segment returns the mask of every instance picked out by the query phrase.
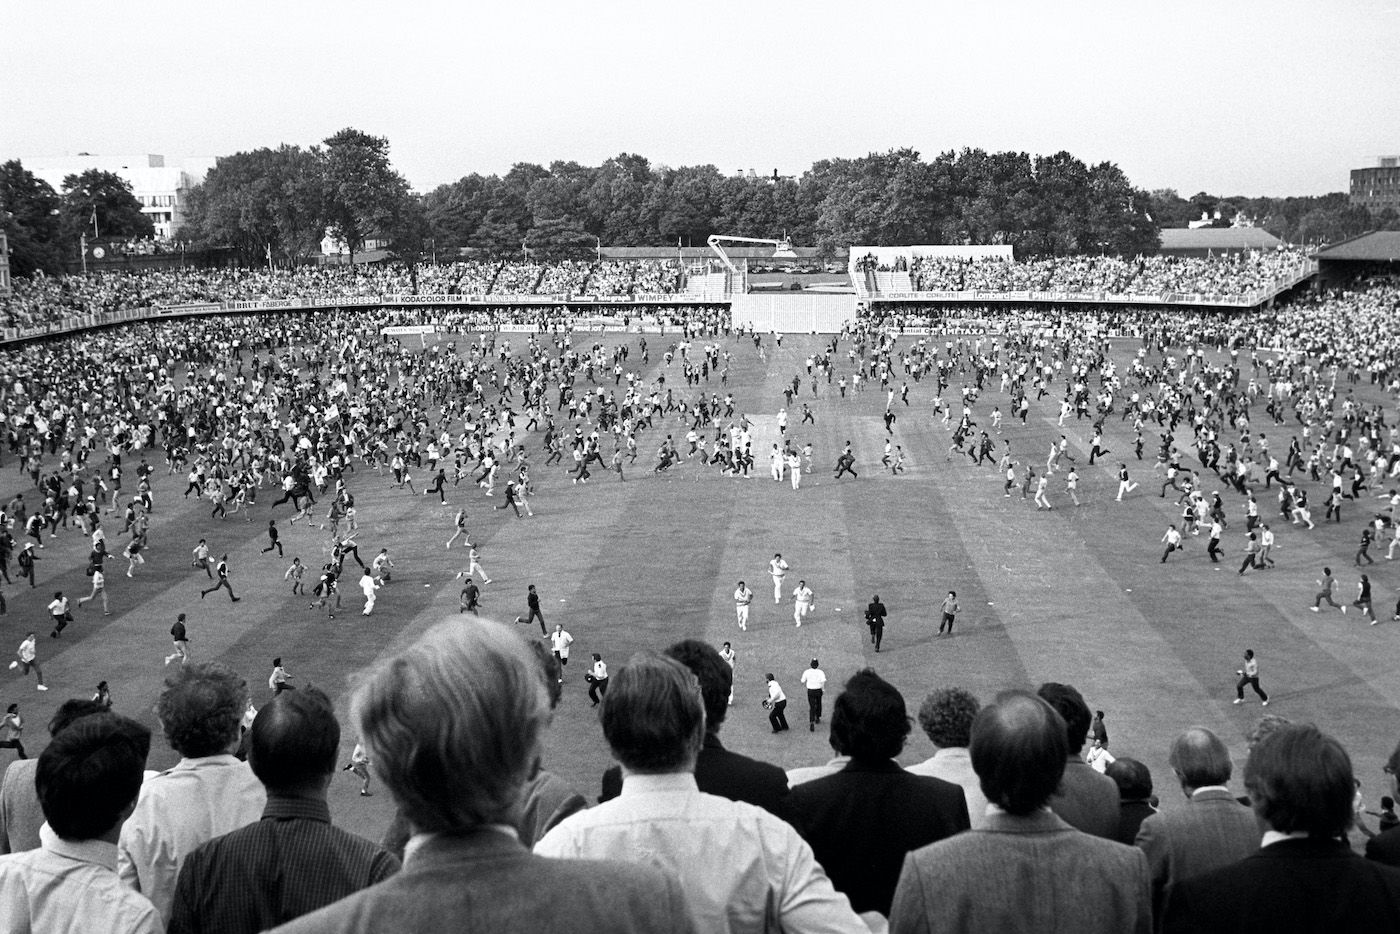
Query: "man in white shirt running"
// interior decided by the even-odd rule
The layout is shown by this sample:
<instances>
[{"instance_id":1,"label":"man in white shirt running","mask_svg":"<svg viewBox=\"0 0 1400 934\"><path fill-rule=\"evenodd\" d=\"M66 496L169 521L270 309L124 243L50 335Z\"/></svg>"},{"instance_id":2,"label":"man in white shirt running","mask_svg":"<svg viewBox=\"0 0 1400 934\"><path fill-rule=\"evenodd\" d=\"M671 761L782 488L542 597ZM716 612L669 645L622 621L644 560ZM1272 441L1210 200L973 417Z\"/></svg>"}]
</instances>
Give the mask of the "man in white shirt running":
<instances>
[{"instance_id":1,"label":"man in white shirt running","mask_svg":"<svg viewBox=\"0 0 1400 934\"><path fill-rule=\"evenodd\" d=\"M816 724L821 722L823 711L824 686L827 680L826 674L820 669L818 659L813 658L808 669L803 672L800 679L807 691L807 696L809 707L809 731L814 731Z\"/></svg>"},{"instance_id":2,"label":"man in white shirt running","mask_svg":"<svg viewBox=\"0 0 1400 934\"><path fill-rule=\"evenodd\" d=\"M795 627L800 628L804 620L813 608L815 600L814 593L806 584L804 580L799 580L797 587L793 590Z\"/></svg>"},{"instance_id":3,"label":"man in white shirt running","mask_svg":"<svg viewBox=\"0 0 1400 934\"><path fill-rule=\"evenodd\" d=\"M780 553L776 553L770 561L770 573L774 586L774 598L775 606L782 603L782 589L785 576L790 567L782 557Z\"/></svg>"},{"instance_id":4,"label":"man in white shirt running","mask_svg":"<svg viewBox=\"0 0 1400 934\"><path fill-rule=\"evenodd\" d=\"M752 590L746 586L745 582L740 580L734 593L734 598L738 625L741 630L746 631L750 607L754 595Z\"/></svg>"}]
</instances>

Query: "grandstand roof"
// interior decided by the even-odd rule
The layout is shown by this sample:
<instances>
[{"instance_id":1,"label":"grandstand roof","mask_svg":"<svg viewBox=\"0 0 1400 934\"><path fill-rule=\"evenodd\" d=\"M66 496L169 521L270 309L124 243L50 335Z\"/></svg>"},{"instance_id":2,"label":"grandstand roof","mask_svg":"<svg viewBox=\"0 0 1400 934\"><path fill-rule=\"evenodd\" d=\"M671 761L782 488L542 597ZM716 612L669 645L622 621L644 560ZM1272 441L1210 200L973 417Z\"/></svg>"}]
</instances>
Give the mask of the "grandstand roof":
<instances>
[{"instance_id":1,"label":"grandstand roof","mask_svg":"<svg viewBox=\"0 0 1400 934\"><path fill-rule=\"evenodd\" d=\"M605 259L620 260L675 259L678 255L684 260L707 259L715 255L708 247L691 247L657 246L628 247L622 246L603 246L600 252ZM732 259L773 260L774 247L745 247L726 246L725 251ZM798 259L810 260L817 257L818 251L813 247L794 247L793 251Z\"/></svg>"},{"instance_id":2,"label":"grandstand roof","mask_svg":"<svg viewBox=\"0 0 1400 934\"><path fill-rule=\"evenodd\" d=\"M1316 258L1320 260L1367 261L1375 262L1400 261L1400 231L1372 231L1340 242L1317 253Z\"/></svg>"},{"instance_id":3,"label":"grandstand roof","mask_svg":"<svg viewBox=\"0 0 1400 934\"><path fill-rule=\"evenodd\" d=\"M1160 230L1162 251L1200 250L1230 251L1277 248L1281 243L1278 238L1260 228L1179 228L1168 228Z\"/></svg>"}]
</instances>

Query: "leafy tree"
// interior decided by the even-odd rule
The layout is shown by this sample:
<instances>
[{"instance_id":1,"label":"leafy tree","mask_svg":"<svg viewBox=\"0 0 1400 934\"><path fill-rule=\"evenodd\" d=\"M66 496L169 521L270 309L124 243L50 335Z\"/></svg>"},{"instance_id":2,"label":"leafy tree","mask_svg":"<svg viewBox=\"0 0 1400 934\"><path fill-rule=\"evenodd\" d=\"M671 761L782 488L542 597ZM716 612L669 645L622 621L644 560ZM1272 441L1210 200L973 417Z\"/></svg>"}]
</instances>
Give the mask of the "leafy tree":
<instances>
[{"instance_id":1,"label":"leafy tree","mask_svg":"<svg viewBox=\"0 0 1400 934\"><path fill-rule=\"evenodd\" d=\"M63 272L65 251L60 230L60 198L50 185L23 168L17 159L0 164L0 225L8 238L11 273L16 276L29 276L40 269L51 275ZM78 244L75 240L71 245L71 251L76 251Z\"/></svg>"},{"instance_id":2,"label":"leafy tree","mask_svg":"<svg viewBox=\"0 0 1400 934\"><path fill-rule=\"evenodd\" d=\"M578 259L592 258L598 241L595 236L584 230L577 220L563 217L540 219L526 234L525 240L532 256L547 260Z\"/></svg>"},{"instance_id":3,"label":"leafy tree","mask_svg":"<svg viewBox=\"0 0 1400 934\"><path fill-rule=\"evenodd\" d=\"M422 198L408 193L393 209L387 224L383 229L390 239L389 255L402 263L408 269L413 293L418 293L418 266L430 260L434 247L433 230Z\"/></svg>"},{"instance_id":4,"label":"leafy tree","mask_svg":"<svg viewBox=\"0 0 1400 934\"><path fill-rule=\"evenodd\" d=\"M408 192L407 182L390 165L388 140L348 127L325 140L320 154L324 191L325 215L333 234L345 244L353 266L355 252L370 234L386 232Z\"/></svg>"},{"instance_id":5,"label":"leafy tree","mask_svg":"<svg viewBox=\"0 0 1400 934\"><path fill-rule=\"evenodd\" d=\"M153 235L154 229L151 220L141 212L141 205L134 195L130 184L114 173L93 169L69 175L63 181L62 206L60 210L62 237L69 242L77 242L85 235L116 239L146 239ZM92 233L94 215L96 219L96 233Z\"/></svg>"},{"instance_id":6,"label":"leafy tree","mask_svg":"<svg viewBox=\"0 0 1400 934\"><path fill-rule=\"evenodd\" d=\"M201 184L190 194L190 236L197 243L207 246L233 246L246 264L261 263L267 250L289 263L298 263L317 250L326 226L320 160L317 151L284 144L276 150L264 148L220 158Z\"/></svg>"}]
</instances>

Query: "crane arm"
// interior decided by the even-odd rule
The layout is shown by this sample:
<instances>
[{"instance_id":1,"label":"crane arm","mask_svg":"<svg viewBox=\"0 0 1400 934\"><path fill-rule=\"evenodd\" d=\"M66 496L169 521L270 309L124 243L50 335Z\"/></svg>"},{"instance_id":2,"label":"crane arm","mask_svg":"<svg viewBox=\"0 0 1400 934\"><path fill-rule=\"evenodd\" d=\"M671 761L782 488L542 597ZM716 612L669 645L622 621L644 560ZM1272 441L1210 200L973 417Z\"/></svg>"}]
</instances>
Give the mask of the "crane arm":
<instances>
[{"instance_id":1,"label":"crane arm","mask_svg":"<svg viewBox=\"0 0 1400 934\"><path fill-rule=\"evenodd\" d=\"M781 240L732 236L711 235L707 241L708 246L715 252L731 273L738 274L738 270L721 246L720 243L740 243L763 244L775 246L775 256L779 256L785 253L791 254L791 242L786 238Z\"/></svg>"}]
</instances>

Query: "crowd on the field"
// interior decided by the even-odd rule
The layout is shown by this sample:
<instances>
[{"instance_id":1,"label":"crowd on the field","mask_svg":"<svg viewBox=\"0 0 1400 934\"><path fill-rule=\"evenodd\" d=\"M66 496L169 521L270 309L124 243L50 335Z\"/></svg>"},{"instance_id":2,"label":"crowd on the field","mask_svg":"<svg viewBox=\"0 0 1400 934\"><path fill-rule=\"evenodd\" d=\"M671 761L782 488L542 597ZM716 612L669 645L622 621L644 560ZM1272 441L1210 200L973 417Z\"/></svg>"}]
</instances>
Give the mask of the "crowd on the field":
<instances>
[{"instance_id":1,"label":"crowd on the field","mask_svg":"<svg viewBox=\"0 0 1400 934\"><path fill-rule=\"evenodd\" d=\"M599 931L1129 930L1293 930L1388 930L1400 925L1400 868L1400 830L1378 834L1362 860L1344 842L1356 823L1372 834L1345 749L1317 730L1266 717L1244 764L1242 790L1220 739L1197 728L1158 738L1175 772L1154 777L1110 741L1104 720L1067 684L990 700L938 689L919 706L918 721L939 753L910 771L895 764L910 730L907 702L874 672L853 672L829 712L810 706L809 727L828 729L836 759L791 774L724 749L718 737L734 691L734 670L714 647L689 641L617 666L600 698L603 735L622 770L599 777L603 801L593 808L540 760L561 673L542 646L487 622L452 622L403 651L360 688L352 718L361 749L341 763L338 720L318 691L281 689L249 720L245 680L219 665L181 665L158 702L159 722L182 764L142 783L149 736L139 724L79 701L63 707L36 765L5 772L0 815L27 814L25 855L0 860L0 918L36 909L7 897L42 875L44 908L102 931L260 930L289 922L288 931L438 930L459 927ZM465 335L453 354L380 339L380 327L424 320L419 309L333 310L140 324L0 351L4 445L38 493L6 508L15 530L0 530L0 563L72 524L95 570L143 541L155 452L218 511L249 509L274 489L303 516L319 504L332 524L334 559L309 571L325 606L352 555L353 473L437 497L450 485L515 503L549 467L567 468L576 482L632 468L642 438L655 438L655 470L714 468L735 476L753 463L745 415L770 401L730 398L724 308L670 311L682 333L608 345L566 332L568 316L542 310L541 333ZM1004 404L1009 423L1049 396L1061 415L1152 440L1167 489L1204 536L1226 513L1202 480L1216 475L1248 537L1274 507L1243 513L1262 491L1314 492L1351 511L1395 482L1400 455L1393 412L1355 400L1359 382L1400 390L1400 339L1393 325L1397 286L1380 283L1231 318L1180 311L1067 310L1001 333L951 338L900 336L895 320L867 318L806 362L788 400L852 371L893 402L909 379L947 404L956 439L974 443ZM325 785L344 766L389 788L403 819L380 847L331 828ZM1142 350L1125 366L1109 358L1108 333L1137 334ZM1249 657L1238 682L1267 702L1268 667ZM1393 532L1396 502L1376 500L1365 526ZM768 678L769 722L785 728L786 694ZM492 312L472 308L447 323L467 329ZM1154 813L1157 800L1182 790L1190 802ZM135 519L123 528L105 518L124 505ZM30 563L19 584L51 576ZM654 355L663 379L639 375Z\"/></svg>"}]
</instances>

